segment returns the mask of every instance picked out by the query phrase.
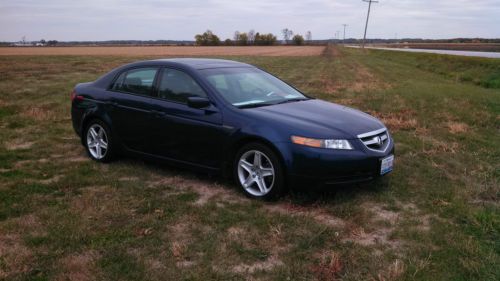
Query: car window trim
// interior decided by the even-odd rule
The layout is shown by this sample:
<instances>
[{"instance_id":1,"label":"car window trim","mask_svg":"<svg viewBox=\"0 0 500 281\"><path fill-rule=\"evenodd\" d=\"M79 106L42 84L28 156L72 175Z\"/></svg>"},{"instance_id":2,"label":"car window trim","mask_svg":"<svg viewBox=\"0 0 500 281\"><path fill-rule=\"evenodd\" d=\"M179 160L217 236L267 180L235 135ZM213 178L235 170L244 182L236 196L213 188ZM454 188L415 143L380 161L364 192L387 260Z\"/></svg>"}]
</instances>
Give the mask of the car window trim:
<instances>
[{"instance_id":1,"label":"car window trim","mask_svg":"<svg viewBox=\"0 0 500 281\"><path fill-rule=\"evenodd\" d=\"M159 76L158 76L162 68L161 66L133 66L135 67L128 68L119 72L114 78L110 84L107 90L112 92L132 95L142 97L152 98L154 93L156 93L158 89L156 87L157 81ZM142 69L143 68L153 68L157 70L152 84L152 88L153 88L149 93L148 95L144 95L136 93L126 91L122 91L113 89L114 86L116 82L122 74L127 73L130 71L138 69Z\"/></svg>"}]
</instances>

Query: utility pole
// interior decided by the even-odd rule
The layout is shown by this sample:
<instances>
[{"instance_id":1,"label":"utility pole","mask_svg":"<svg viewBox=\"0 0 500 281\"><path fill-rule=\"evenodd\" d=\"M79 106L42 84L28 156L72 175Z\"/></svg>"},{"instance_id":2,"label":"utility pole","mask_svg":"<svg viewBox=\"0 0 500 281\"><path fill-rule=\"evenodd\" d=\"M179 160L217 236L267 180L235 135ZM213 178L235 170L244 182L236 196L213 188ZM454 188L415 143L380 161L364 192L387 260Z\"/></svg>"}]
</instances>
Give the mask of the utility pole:
<instances>
[{"instance_id":1,"label":"utility pole","mask_svg":"<svg viewBox=\"0 0 500 281\"><path fill-rule=\"evenodd\" d=\"M346 34L346 28L348 25L347 24L343 24L344 29L343 40L343 44L345 44Z\"/></svg>"},{"instance_id":2,"label":"utility pole","mask_svg":"<svg viewBox=\"0 0 500 281\"><path fill-rule=\"evenodd\" d=\"M363 50L365 48L365 44L367 31L369 19L371 8L371 4L374 3L378 3L378 1L372 0L361 0L369 3L367 16L364 35L362 46Z\"/></svg>"}]
</instances>

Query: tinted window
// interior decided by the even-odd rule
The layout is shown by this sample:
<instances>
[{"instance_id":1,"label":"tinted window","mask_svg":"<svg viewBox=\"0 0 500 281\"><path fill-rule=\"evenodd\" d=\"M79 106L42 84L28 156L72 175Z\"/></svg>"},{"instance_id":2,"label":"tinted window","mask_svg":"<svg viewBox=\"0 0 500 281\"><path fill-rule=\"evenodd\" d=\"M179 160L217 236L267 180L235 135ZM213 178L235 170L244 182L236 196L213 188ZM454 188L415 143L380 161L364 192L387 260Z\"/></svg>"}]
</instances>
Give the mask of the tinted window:
<instances>
[{"instance_id":1,"label":"tinted window","mask_svg":"<svg viewBox=\"0 0 500 281\"><path fill-rule=\"evenodd\" d=\"M158 69L156 68L141 68L137 69L130 70L121 74L116 81L113 87L113 90L128 92L143 95L148 95L152 94L154 79Z\"/></svg>"},{"instance_id":2,"label":"tinted window","mask_svg":"<svg viewBox=\"0 0 500 281\"><path fill-rule=\"evenodd\" d=\"M188 97L207 97L206 93L202 89L194 80L193 78L184 72L172 69L165 69L162 74L160 78L159 93L159 97L165 99L179 102L186 103Z\"/></svg>"}]
</instances>

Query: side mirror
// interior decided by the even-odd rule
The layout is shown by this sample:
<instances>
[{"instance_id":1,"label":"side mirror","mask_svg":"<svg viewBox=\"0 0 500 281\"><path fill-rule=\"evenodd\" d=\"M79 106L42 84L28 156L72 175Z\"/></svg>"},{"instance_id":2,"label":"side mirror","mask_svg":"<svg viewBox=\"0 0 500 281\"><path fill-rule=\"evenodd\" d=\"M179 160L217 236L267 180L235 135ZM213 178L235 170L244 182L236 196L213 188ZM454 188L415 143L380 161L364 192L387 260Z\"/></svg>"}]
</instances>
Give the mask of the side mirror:
<instances>
[{"instance_id":1,"label":"side mirror","mask_svg":"<svg viewBox=\"0 0 500 281\"><path fill-rule=\"evenodd\" d=\"M207 98L199 97L189 97L187 101L187 105L190 107L200 109L204 108L209 107L211 103L210 102Z\"/></svg>"}]
</instances>

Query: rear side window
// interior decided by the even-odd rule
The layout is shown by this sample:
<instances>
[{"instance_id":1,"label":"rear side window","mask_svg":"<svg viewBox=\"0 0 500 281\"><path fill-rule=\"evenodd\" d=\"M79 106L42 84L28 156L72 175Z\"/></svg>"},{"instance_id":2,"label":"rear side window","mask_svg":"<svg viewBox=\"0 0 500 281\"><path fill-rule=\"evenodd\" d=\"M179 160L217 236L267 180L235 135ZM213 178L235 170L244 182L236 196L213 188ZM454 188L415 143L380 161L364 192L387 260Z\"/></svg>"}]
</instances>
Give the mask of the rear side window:
<instances>
[{"instance_id":1,"label":"rear side window","mask_svg":"<svg viewBox=\"0 0 500 281\"><path fill-rule=\"evenodd\" d=\"M187 103L187 99L190 97L207 97L206 93L203 90L193 78L184 72L173 69L164 69L161 75L160 79L159 90L158 94L160 98L183 103Z\"/></svg>"},{"instance_id":2,"label":"rear side window","mask_svg":"<svg viewBox=\"0 0 500 281\"><path fill-rule=\"evenodd\" d=\"M113 90L127 92L142 95L151 95L153 91L153 85L156 74L158 70L157 68L140 68L127 71L121 74L115 82L112 88Z\"/></svg>"}]
</instances>

